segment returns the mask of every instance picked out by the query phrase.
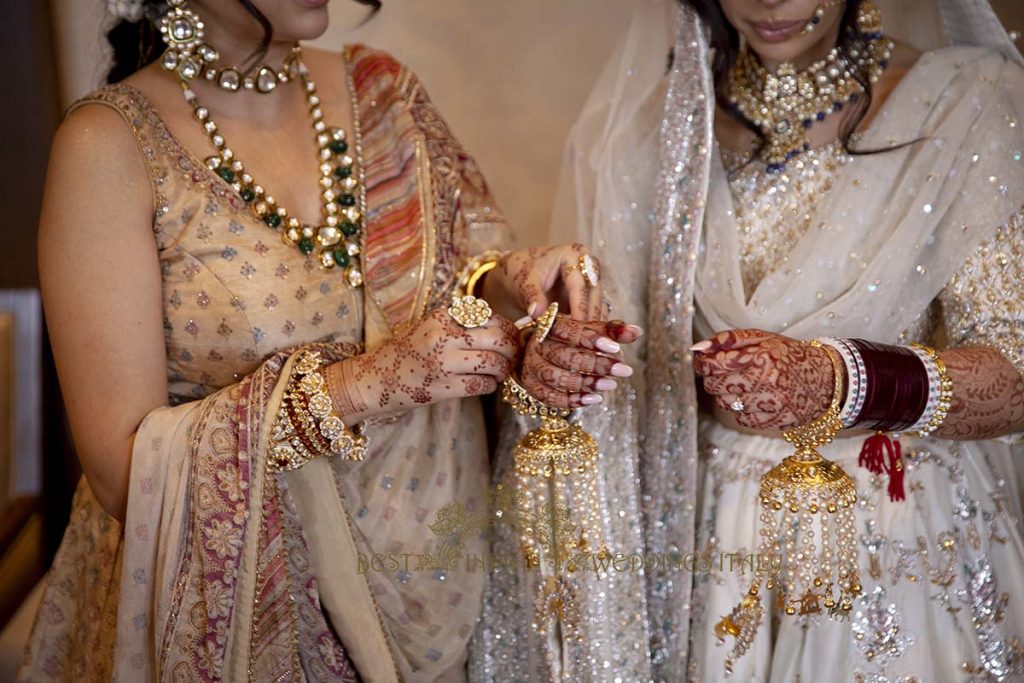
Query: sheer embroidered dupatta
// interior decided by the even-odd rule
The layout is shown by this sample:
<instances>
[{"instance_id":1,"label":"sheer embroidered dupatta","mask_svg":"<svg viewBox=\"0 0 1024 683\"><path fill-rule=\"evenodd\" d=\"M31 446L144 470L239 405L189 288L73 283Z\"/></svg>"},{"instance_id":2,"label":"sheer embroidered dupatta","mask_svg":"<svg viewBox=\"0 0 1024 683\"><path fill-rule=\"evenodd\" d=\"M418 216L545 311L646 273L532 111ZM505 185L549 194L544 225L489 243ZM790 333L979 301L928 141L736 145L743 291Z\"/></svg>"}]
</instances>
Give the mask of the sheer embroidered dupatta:
<instances>
[{"instance_id":1,"label":"sheer embroidered dupatta","mask_svg":"<svg viewBox=\"0 0 1024 683\"><path fill-rule=\"evenodd\" d=\"M306 666L336 680L356 680L351 665L326 620L299 625L298 613L320 614L316 581L299 591L294 584L310 567L290 557L291 545L304 542L301 534L286 540L288 496L281 493L288 481L300 486L308 474L300 471L279 480L266 472L265 446L290 366L288 353L272 356L247 378L198 402L155 410L140 426L135 442L124 530L100 508L84 479L76 496L72 520L51 574L21 676L26 680L272 680ZM353 591L343 619L331 619L365 675L394 680L394 667L370 596ZM321 346L331 358L346 357L359 351L352 345ZM304 609L288 605L293 595L310 602ZM308 661L298 663L298 643L311 646L302 654ZM390 663L390 677L377 672L378 667Z\"/></svg>"}]
</instances>

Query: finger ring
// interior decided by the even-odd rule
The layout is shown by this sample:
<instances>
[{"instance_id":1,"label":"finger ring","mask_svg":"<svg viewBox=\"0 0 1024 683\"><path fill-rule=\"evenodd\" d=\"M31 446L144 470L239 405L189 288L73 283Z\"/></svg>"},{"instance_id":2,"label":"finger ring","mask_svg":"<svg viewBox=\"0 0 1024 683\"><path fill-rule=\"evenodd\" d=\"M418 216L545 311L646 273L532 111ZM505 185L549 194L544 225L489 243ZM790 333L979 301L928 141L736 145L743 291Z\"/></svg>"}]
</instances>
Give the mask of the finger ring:
<instances>
[{"instance_id":1,"label":"finger ring","mask_svg":"<svg viewBox=\"0 0 1024 683\"><path fill-rule=\"evenodd\" d=\"M559 307L557 302L553 302L537 320L537 328L535 333L537 338L538 343L542 342L547 338L551 331L557 318Z\"/></svg>"},{"instance_id":2,"label":"finger ring","mask_svg":"<svg viewBox=\"0 0 1024 683\"><path fill-rule=\"evenodd\" d=\"M488 303L484 300L470 295L459 297L454 297L447 312L460 326L466 329L481 327L489 321L493 313Z\"/></svg>"},{"instance_id":3,"label":"finger ring","mask_svg":"<svg viewBox=\"0 0 1024 683\"><path fill-rule=\"evenodd\" d=\"M590 287L597 287L599 280L596 261L588 254L584 254L579 257L577 267L587 283Z\"/></svg>"},{"instance_id":4,"label":"finger ring","mask_svg":"<svg viewBox=\"0 0 1024 683\"><path fill-rule=\"evenodd\" d=\"M745 411L745 406L742 400L737 399L730 404L730 408L737 413L741 413Z\"/></svg>"}]
</instances>

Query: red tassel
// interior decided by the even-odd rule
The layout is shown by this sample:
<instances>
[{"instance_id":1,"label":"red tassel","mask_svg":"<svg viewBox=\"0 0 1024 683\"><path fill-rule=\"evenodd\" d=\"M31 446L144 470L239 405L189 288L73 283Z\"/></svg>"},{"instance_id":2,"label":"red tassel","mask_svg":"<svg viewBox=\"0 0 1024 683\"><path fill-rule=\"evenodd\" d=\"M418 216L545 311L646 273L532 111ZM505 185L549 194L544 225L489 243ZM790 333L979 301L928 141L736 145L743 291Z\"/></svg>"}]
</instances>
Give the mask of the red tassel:
<instances>
[{"instance_id":1,"label":"red tassel","mask_svg":"<svg viewBox=\"0 0 1024 683\"><path fill-rule=\"evenodd\" d=\"M905 468L901 456L901 447L898 437L894 440L894 448L889 454L890 458L887 470L889 475L889 481L888 492L890 501L900 501L905 500L904 483Z\"/></svg>"},{"instance_id":2,"label":"red tassel","mask_svg":"<svg viewBox=\"0 0 1024 683\"><path fill-rule=\"evenodd\" d=\"M901 501L905 499L904 484L904 469L902 459L901 445L898 439L892 439L883 432L879 432L865 440L859 456L858 463L872 473L877 475L886 472L889 476L888 493L891 501Z\"/></svg>"},{"instance_id":3,"label":"red tassel","mask_svg":"<svg viewBox=\"0 0 1024 683\"><path fill-rule=\"evenodd\" d=\"M885 457L886 452L892 452L892 446L888 436L883 432L877 432L876 434L868 438L862 446L858 461L859 465L867 469L874 474L880 474L884 471Z\"/></svg>"}]
</instances>

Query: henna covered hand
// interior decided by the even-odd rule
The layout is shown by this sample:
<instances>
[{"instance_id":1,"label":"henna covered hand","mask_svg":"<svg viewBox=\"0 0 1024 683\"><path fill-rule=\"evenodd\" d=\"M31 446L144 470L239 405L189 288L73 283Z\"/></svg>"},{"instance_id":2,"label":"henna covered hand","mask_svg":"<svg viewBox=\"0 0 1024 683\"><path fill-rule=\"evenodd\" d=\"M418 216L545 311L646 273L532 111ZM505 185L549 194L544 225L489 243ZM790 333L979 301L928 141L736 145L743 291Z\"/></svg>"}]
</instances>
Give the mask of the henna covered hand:
<instances>
[{"instance_id":1,"label":"henna covered hand","mask_svg":"<svg viewBox=\"0 0 1024 683\"><path fill-rule=\"evenodd\" d=\"M633 369L620 360L621 345L635 342L642 334L641 328L618 321L607 322L583 322L564 316L559 316L546 340L541 343L532 337L526 347L522 370L521 383L535 398L552 407L573 409L601 402L602 398L598 392L610 391L618 387L614 379L632 376Z\"/></svg>"},{"instance_id":2,"label":"henna covered hand","mask_svg":"<svg viewBox=\"0 0 1024 683\"><path fill-rule=\"evenodd\" d=\"M728 330L693 346L695 371L702 377L705 390L713 396L718 407L733 414L737 423L744 427L760 430L782 430L805 424L818 417L827 410L833 395L835 377L832 363L824 349L814 347L803 341L759 330ZM742 403L742 410L735 410L733 406L738 401Z\"/></svg>"},{"instance_id":3,"label":"henna covered hand","mask_svg":"<svg viewBox=\"0 0 1024 683\"><path fill-rule=\"evenodd\" d=\"M372 351L334 364L328 368L327 377L332 397L339 412L347 422L354 423L374 415L389 413L441 401L491 393L512 370L520 349L519 332L511 322L495 314L485 326L464 330L443 308L432 312L417 325Z\"/></svg>"},{"instance_id":4,"label":"henna covered hand","mask_svg":"<svg viewBox=\"0 0 1024 683\"><path fill-rule=\"evenodd\" d=\"M587 248L579 244L572 244L519 250L509 253L485 279L485 299L507 312L499 303L504 298L508 299L513 307L536 318L553 302L558 301L562 311L567 311L575 320L604 320L607 316L600 280L600 266L596 258L590 255ZM581 257L588 258L598 279L593 287L579 268Z\"/></svg>"},{"instance_id":5,"label":"henna covered hand","mask_svg":"<svg viewBox=\"0 0 1024 683\"><path fill-rule=\"evenodd\" d=\"M1024 377L1003 354L993 348L977 347L946 349L939 354L945 363L953 385L953 402L946 420L936 432L937 437L960 440L986 439L1024 430Z\"/></svg>"}]
</instances>

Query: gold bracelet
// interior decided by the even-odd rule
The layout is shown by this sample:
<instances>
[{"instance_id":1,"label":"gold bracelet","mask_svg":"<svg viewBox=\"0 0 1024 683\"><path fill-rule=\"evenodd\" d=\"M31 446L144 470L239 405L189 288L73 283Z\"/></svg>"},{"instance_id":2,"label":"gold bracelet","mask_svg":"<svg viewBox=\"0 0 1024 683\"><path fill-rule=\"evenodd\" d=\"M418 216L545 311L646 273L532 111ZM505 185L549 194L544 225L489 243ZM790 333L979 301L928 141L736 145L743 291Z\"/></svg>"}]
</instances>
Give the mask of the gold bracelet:
<instances>
[{"instance_id":1,"label":"gold bracelet","mask_svg":"<svg viewBox=\"0 0 1024 683\"><path fill-rule=\"evenodd\" d=\"M365 457L367 441L365 436L348 428L335 410L322 370L325 363L318 351L302 350L295 362L272 431L268 469L273 472L291 471L318 457L340 456L348 460L361 460Z\"/></svg>"},{"instance_id":2,"label":"gold bracelet","mask_svg":"<svg viewBox=\"0 0 1024 683\"><path fill-rule=\"evenodd\" d=\"M505 380L503 384L502 399L512 407L518 414L530 417L553 418L564 418L571 414L571 410L550 407L535 398L517 381L510 375Z\"/></svg>"},{"instance_id":3,"label":"gold bracelet","mask_svg":"<svg viewBox=\"0 0 1024 683\"><path fill-rule=\"evenodd\" d=\"M936 350L919 343L912 343L910 346L920 351L928 357L933 363L938 376L938 387L929 386L929 393L938 388L938 399L933 413L925 426L915 432L909 432L910 436L927 437L937 430L944 422L951 406L953 394L953 383L948 373L947 366L939 356Z\"/></svg>"},{"instance_id":4,"label":"gold bracelet","mask_svg":"<svg viewBox=\"0 0 1024 683\"><path fill-rule=\"evenodd\" d=\"M823 349L833 366L834 374L834 386L833 395L829 406L825 413L819 417L806 424L783 431L784 440L797 447L797 454L814 452L818 447L828 445L842 429L842 424L839 417L843 400L843 368L841 359L837 358L837 354L817 340L813 340L808 343L813 347Z\"/></svg>"},{"instance_id":5,"label":"gold bracelet","mask_svg":"<svg viewBox=\"0 0 1024 683\"><path fill-rule=\"evenodd\" d=\"M508 251L488 250L468 259L466 264L460 272L456 285L456 291L463 296L478 296L475 292L480 280L489 272L497 267L501 261L508 255Z\"/></svg>"}]
</instances>

